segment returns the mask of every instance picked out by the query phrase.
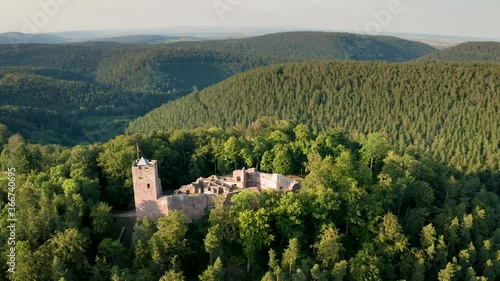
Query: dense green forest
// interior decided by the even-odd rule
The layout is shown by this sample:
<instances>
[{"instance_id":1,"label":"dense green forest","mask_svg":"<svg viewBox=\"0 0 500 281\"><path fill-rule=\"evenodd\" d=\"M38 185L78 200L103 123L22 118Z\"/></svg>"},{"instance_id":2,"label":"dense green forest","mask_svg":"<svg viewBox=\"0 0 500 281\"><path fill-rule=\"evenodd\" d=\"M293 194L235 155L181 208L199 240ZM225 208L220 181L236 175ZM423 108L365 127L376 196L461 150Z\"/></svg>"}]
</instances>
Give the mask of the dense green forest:
<instances>
[{"instance_id":1,"label":"dense green forest","mask_svg":"<svg viewBox=\"0 0 500 281\"><path fill-rule=\"evenodd\" d=\"M289 32L242 39L190 42L180 42L163 46L147 46L120 56L113 56L100 65L97 74L97 79L104 83L118 84L133 89L160 89L165 92L174 89L190 90L194 86L200 89L220 81L225 78L257 66L262 66L280 62L286 62L323 59L328 60L371 60L394 61L409 61L436 50L425 44L384 36L366 36L343 33L309 32Z\"/></svg>"},{"instance_id":2,"label":"dense green forest","mask_svg":"<svg viewBox=\"0 0 500 281\"><path fill-rule=\"evenodd\" d=\"M0 69L0 122L15 132L20 133L32 142L49 144L60 144L69 145L84 141L88 143L107 140L121 133L130 120L147 112L170 99L174 99L176 96L151 93L139 93L127 92L86 80L79 75L72 72L29 67L5 67Z\"/></svg>"},{"instance_id":3,"label":"dense green forest","mask_svg":"<svg viewBox=\"0 0 500 281\"><path fill-rule=\"evenodd\" d=\"M0 157L3 169L16 167L16 274L7 274L6 254L0 256L0 279L5 280L203 280L497 280L500 276L499 191L481 184L478 178L438 163L415 151L401 154L380 134L350 136L336 131L327 131L317 134L303 124L264 118L245 128L237 125L226 130L209 128L120 136L106 143L69 148L28 144L18 135L10 137ZM236 163L238 167L258 165L262 170L303 176L302 188L298 193L262 192L245 192L233 197L231 206L219 205L199 221L189 224L183 213L175 212L154 222L146 218L138 223L135 242L129 247L116 240L119 232L112 210L120 210L132 205L130 164L135 157L135 147L138 142L141 146L143 155L159 161L160 175L164 186L175 187L181 182L186 184L200 175L225 174ZM8 229L7 181L1 181L0 197L3 204L0 232L1 241L7 241ZM2 253L8 253L3 242Z\"/></svg>"},{"instance_id":4,"label":"dense green forest","mask_svg":"<svg viewBox=\"0 0 500 281\"><path fill-rule=\"evenodd\" d=\"M391 37L315 32L293 32L230 40L168 43L161 46L104 42L52 45L34 44L0 45L0 199L1 203L0 230L0 243L0 280L138 280L187 281L416 280L500 280L500 92L500 67L496 43L470 43L439 52L427 45ZM181 211L154 221L147 219L137 222L134 238L117 241L123 225L129 235L136 218L126 218L134 207L131 168L139 144L142 156L158 160L160 177L165 194L202 176L226 175L236 167L257 167L262 171L294 176L303 186L299 192L243 192L233 197L228 207L217 197L215 209L191 224ZM15 207L15 232L16 274L8 274L8 256L12 251L11 208ZM128 125L127 135L121 135L129 121L146 114ZM408 62L422 57L423 62Z\"/></svg>"},{"instance_id":5,"label":"dense green forest","mask_svg":"<svg viewBox=\"0 0 500 281\"><path fill-rule=\"evenodd\" d=\"M307 123L315 132L336 128L344 131L361 133L384 132L400 152L414 148L429 154L436 159L467 172L483 171L487 182L491 173L498 173L500 160L500 122L498 118L500 105L500 66L491 64L421 63L396 64L381 62L312 62L281 65L262 68L232 77L223 82L165 105L131 123L127 132L147 132L172 128L193 128L206 125L225 127L237 124L247 126L259 117L268 116ZM490 185L498 185L498 180L491 180Z\"/></svg>"},{"instance_id":6,"label":"dense green forest","mask_svg":"<svg viewBox=\"0 0 500 281\"><path fill-rule=\"evenodd\" d=\"M443 61L466 62L493 62L500 63L500 42L467 42L459 45L435 52L425 55L417 60L426 61L432 60L435 61Z\"/></svg>"},{"instance_id":7,"label":"dense green forest","mask_svg":"<svg viewBox=\"0 0 500 281\"><path fill-rule=\"evenodd\" d=\"M288 57L314 59L341 60L349 59L354 60L408 61L436 51L437 50L425 44L401 39L395 37L362 35L346 33L320 32L288 32L284 33L271 34L249 38L214 41L202 41L193 46L204 49L228 50L238 50L259 55L287 58ZM185 42L179 42L176 46L189 46L193 43Z\"/></svg>"},{"instance_id":8,"label":"dense green forest","mask_svg":"<svg viewBox=\"0 0 500 281\"><path fill-rule=\"evenodd\" d=\"M8 44L0 45L0 66L28 66L71 71L89 77L94 77L96 69L103 57L109 56L111 52L119 53L119 50L123 48L130 48L132 45L112 43L81 43L77 44L16 44L18 45Z\"/></svg>"},{"instance_id":9,"label":"dense green forest","mask_svg":"<svg viewBox=\"0 0 500 281\"><path fill-rule=\"evenodd\" d=\"M0 66L34 66L67 70L91 77L99 82L122 87L131 90L159 90L163 92L176 91L191 91L194 86L201 88L214 84L230 76L256 66L261 66L281 62L317 59L340 60L345 59L364 60L409 61L436 50L424 44L386 36L366 36L343 33L309 32L288 32L242 39L180 42L160 45L143 45L102 42L54 45L0 45Z\"/></svg>"},{"instance_id":10,"label":"dense green forest","mask_svg":"<svg viewBox=\"0 0 500 281\"><path fill-rule=\"evenodd\" d=\"M22 44L0 45L0 121L15 133L20 133L29 141L39 143L55 143L69 145L107 140L121 133L128 122L163 104L168 101L214 84L234 75L256 67L276 63L320 59L345 59L403 61L414 59L433 51L428 45L391 37L377 36L366 36L338 33L299 32L295 33L283 33L243 39L208 41L196 41L157 45L123 44L107 42L93 42L73 44Z\"/></svg>"}]
</instances>

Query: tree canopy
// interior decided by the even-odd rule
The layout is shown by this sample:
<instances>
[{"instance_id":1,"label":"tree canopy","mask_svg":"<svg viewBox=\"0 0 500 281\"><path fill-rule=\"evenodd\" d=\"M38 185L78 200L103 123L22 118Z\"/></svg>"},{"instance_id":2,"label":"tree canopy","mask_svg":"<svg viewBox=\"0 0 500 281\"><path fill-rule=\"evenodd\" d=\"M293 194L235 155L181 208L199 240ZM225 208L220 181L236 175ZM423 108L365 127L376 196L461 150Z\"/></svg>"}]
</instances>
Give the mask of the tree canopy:
<instances>
[{"instance_id":1,"label":"tree canopy","mask_svg":"<svg viewBox=\"0 0 500 281\"><path fill-rule=\"evenodd\" d=\"M21 280L188 280L413 280L494 280L500 277L498 230L498 199L495 188L481 182L480 177L443 165L414 150L400 154L383 134L357 135L350 136L336 131L315 133L307 125L265 118L246 128L178 130L118 137L106 143L67 148L26 143L18 134L10 137L2 153L5 162L5 155L14 155L18 162L7 162L2 165L21 167L16 178L16 217L23 222L16 230L17 264L15 276L2 270L0 279ZM146 157L158 160L161 178L165 188L175 188L200 176L227 173L246 164L244 156L251 155L257 165L264 167L265 155L279 152L285 143L293 153L289 154L290 174L301 175L302 189L295 193L262 190L259 194L249 190L234 196L229 205L219 204L204 217L190 224L182 212L176 210L154 222L147 218L137 223L134 244L117 242L118 233L112 211L124 210L134 203L131 194L130 169L137 142ZM0 199L4 204L0 235L3 242L7 236L7 195L1 192ZM270 165L268 172L274 172L282 167Z\"/></svg>"}]
</instances>

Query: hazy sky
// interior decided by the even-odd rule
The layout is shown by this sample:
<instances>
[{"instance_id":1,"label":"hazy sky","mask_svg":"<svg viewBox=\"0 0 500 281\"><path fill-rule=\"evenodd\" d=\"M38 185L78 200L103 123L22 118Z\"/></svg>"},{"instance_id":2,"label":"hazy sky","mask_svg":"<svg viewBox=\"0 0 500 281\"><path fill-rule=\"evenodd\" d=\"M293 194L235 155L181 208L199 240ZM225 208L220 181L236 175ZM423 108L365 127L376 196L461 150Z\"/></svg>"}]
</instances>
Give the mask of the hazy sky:
<instances>
[{"instance_id":1,"label":"hazy sky","mask_svg":"<svg viewBox=\"0 0 500 281\"><path fill-rule=\"evenodd\" d=\"M397 32L493 38L500 38L500 0L318 0L0 0L0 32L17 31L55 32L60 31L140 28L159 28L177 26L275 27L293 27L311 29L354 31L365 32L368 27L371 32L393 33ZM49 9L43 9L41 3L49 3ZM374 15L382 11L383 17L378 19ZM394 9L388 9L388 5L394 5ZM56 2L58 7L53 7Z\"/></svg>"}]
</instances>

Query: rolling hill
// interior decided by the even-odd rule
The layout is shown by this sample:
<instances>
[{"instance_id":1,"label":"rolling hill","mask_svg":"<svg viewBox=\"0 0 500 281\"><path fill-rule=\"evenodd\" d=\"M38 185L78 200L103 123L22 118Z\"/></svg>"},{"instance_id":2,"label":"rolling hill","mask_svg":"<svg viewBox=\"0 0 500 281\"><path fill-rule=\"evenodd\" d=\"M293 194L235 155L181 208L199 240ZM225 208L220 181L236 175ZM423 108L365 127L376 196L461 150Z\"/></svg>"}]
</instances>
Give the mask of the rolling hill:
<instances>
[{"instance_id":1,"label":"rolling hill","mask_svg":"<svg viewBox=\"0 0 500 281\"><path fill-rule=\"evenodd\" d=\"M169 43L181 41L194 41L201 40L196 37L182 36L174 36L152 35L132 35L130 36L110 37L106 37L93 40L90 42L113 42L117 43L136 44L156 44Z\"/></svg>"},{"instance_id":2,"label":"rolling hill","mask_svg":"<svg viewBox=\"0 0 500 281\"><path fill-rule=\"evenodd\" d=\"M468 42L470 43L465 43L436 52L428 54L418 59L418 60L423 61L443 61L466 62L483 62L500 63L500 42Z\"/></svg>"},{"instance_id":3,"label":"rolling hill","mask_svg":"<svg viewBox=\"0 0 500 281\"><path fill-rule=\"evenodd\" d=\"M264 116L271 116L280 119L289 119L308 124L316 131L327 130L333 128L359 133L385 132L392 142L402 150L408 147L414 147L431 154L436 158L468 171L488 170L499 172L500 122L497 117L500 106L500 66L488 64L424 63L414 63L358 62L346 61L342 62L309 62L271 66L250 71L233 77L199 92L195 92L183 98L166 104L131 123L127 133L148 132L173 128L194 128L202 126L228 127L237 124L245 126Z\"/></svg>"},{"instance_id":4,"label":"rolling hill","mask_svg":"<svg viewBox=\"0 0 500 281\"><path fill-rule=\"evenodd\" d=\"M179 91L186 93L192 90L193 86L202 89L233 75L255 67L268 65L276 63L310 60L343 60L347 59L361 60L408 61L436 50L424 44L387 36L366 36L343 33L309 32L288 32L241 39L173 43L166 46L147 46L119 56L108 57L104 63L100 64L97 74L97 79L102 83L118 85L130 89L141 90Z\"/></svg>"},{"instance_id":5,"label":"rolling hill","mask_svg":"<svg viewBox=\"0 0 500 281\"><path fill-rule=\"evenodd\" d=\"M20 45L14 53L10 45L0 45L0 66L35 66L45 68L56 68L79 73L104 84L117 86L128 90L141 91L179 92L186 94L190 92L194 86L201 89L218 82L230 76L255 67L278 63L308 60L343 60L347 59L360 60L407 61L435 51L432 47L424 44L386 36L367 36L342 33L310 32L287 32L242 39L180 42L163 45L143 45L102 42L56 45Z\"/></svg>"},{"instance_id":6,"label":"rolling hill","mask_svg":"<svg viewBox=\"0 0 500 281\"><path fill-rule=\"evenodd\" d=\"M345 34L295 33L236 40L176 43L165 46L105 43L50 45L19 45L16 52L8 52L12 46L0 46L0 158L0 166L9 173L0 170L0 199L7 213L25 223L15 224L2 218L1 240L17 238L15 248L2 243L0 251L17 260L15 276L6 270L0 272L0 279L36 280L380 280L500 280L500 120L500 64L469 62L402 62L432 50L422 45L387 37L367 37ZM150 196L136 191L150 189L150 179L157 183L152 190L177 188L202 176L228 173L245 165L273 175L273 184L266 188L265 176L243 168L229 191L221 195L178 193L166 198L168 214L157 217L159 192ZM154 159L153 168L141 167L140 177L129 168L133 160L142 156ZM300 189L285 193L287 182L275 174L291 175L300 182ZM137 220L132 209L135 201L137 210L144 209L152 219ZM132 118L150 112L128 125L128 135L116 136ZM215 199L216 207L198 204L196 199ZM247 172L259 185L246 184ZM192 216L205 209L202 219ZM128 230L135 224L134 239ZM173 99L158 109L149 110ZM80 143L94 144L64 147Z\"/></svg>"},{"instance_id":7,"label":"rolling hill","mask_svg":"<svg viewBox=\"0 0 500 281\"><path fill-rule=\"evenodd\" d=\"M71 41L66 38L54 35L46 34L29 34L17 32L11 32L7 33L0 33L0 44L55 44L68 43Z\"/></svg>"},{"instance_id":8,"label":"rolling hill","mask_svg":"<svg viewBox=\"0 0 500 281\"><path fill-rule=\"evenodd\" d=\"M135 44L139 42L165 39L165 37L143 36L109 39L127 43L105 42L94 42L63 44L0 44L0 74L1 122L6 124L12 132L21 132L30 142L72 144L106 139L120 132L126 123L174 98L186 95L196 89L203 89L236 74L258 67L279 63L313 60L343 60L347 59L401 61L411 60L435 50L427 45L392 37L378 36L365 36L342 33L308 32L290 32L241 39L180 42L165 44ZM129 96L140 97L141 105L127 104L122 104ZM117 114L107 108L125 108L126 114ZM95 130L107 133L104 138L92 136ZM100 130L103 124L116 124L105 130Z\"/></svg>"},{"instance_id":9,"label":"rolling hill","mask_svg":"<svg viewBox=\"0 0 500 281\"><path fill-rule=\"evenodd\" d=\"M210 41L199 42L198 47L223 50L230 49L245 51L257 55L286 58L298 58L320 60L318 59L331 60L379 60L396 62L397 61L408 61L422 56L435 51L435 49L425 44L388 36L374 36L345 33L321 32L312 32L305 31L301 32L290 32L271 34L249 38L225 40L216 42Z\"/></svg>"},{"instance_id":10,"label":"rolling hill","mask_svg":"<svg viewBox=\"0 0 500 281\"><path fill-rule=\"evenodd\" d=\"M122 91L110 86L101 85L95 82L87 81L74 73L59 70L25 67L5 67L0 69L0 123L5 124L11 131L19 133L32 142L70 145L83 142L93 142L104 141L122 132L128 122L174 97L163 95Z\"/></svg>"},{"instance_id":11,"label":"rolling hill","mask_svg":"<svg viewBox=\"0 0 500 281\"><path fill-rule=\"evenodd\" d=\"M0 44L0 67L11 66L23 66L36 67L69 71L86 76L91 79L95 79L95 72L103 58L114 54L119 56L122 49L129 49L132 45L113 43L80 43L76 44L60 44L56 45L50 44L23 44L15 46L8 44Z\"/></svg>"}]
</instances>

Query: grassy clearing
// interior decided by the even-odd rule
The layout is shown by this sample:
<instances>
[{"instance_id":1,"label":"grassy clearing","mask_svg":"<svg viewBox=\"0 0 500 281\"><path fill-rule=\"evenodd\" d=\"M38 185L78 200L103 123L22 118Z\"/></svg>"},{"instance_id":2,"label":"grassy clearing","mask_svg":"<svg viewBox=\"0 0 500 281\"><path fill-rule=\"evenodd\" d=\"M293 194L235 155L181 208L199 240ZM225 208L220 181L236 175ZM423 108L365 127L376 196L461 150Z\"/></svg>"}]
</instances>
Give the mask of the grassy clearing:
<instances>
[{"instance_id":1,"label":"grassy clearing","mask_svg":"<svg viewBox=\"0 0 500 281\"><path fill-rule=\"evenodd\" d=\"M7 175L7 171L0 171L0 182L7 181L8 177Z\"/></svg>"}]
</instances>

